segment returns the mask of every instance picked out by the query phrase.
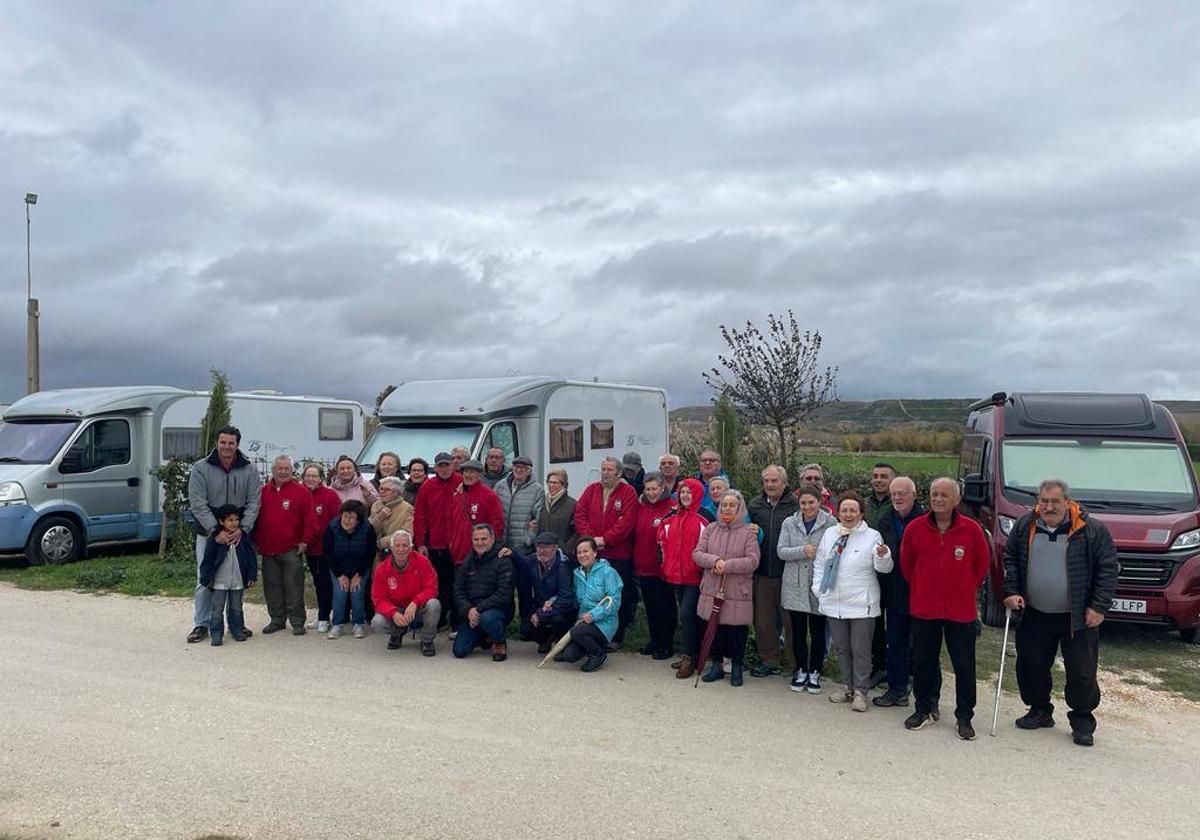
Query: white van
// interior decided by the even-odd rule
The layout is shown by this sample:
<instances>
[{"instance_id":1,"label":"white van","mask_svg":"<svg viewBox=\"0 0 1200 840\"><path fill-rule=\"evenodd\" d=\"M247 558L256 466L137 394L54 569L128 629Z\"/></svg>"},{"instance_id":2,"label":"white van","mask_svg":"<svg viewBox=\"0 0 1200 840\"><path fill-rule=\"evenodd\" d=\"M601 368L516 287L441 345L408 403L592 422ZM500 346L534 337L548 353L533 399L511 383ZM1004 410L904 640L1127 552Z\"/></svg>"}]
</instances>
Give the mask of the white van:
<instances>
[{"instance_id":1,"label":"white van","mask_svg":"<svg viewBox=\"0 0 1200 840\"><path fill-rule=\"evenodd\" d=\"M103 542L127 542L158 539L161 526L161 488L149 471L174 456L194 461L200 457L200 423L208 407L209 394L162 386L131 386L44 391L23 398L6 410L0 428L0 553L24 552L30 563L66 563L81 557L87 545ZM359 402L255 393L231 393L231 422L243 432L241 447L266 476L272 459L280 454L331 462L342 454L352 455L362 446L365 414Z\"/></svg>"},{"instance_id":2,"label":"white van","mask_svg":"<svg viewBox=\"0 0 1200 840\"><path fill-rule=\"evenodd\" d=\"M506 378L416 381L399 386L381 405L380 424L357 459L365 471L372 472L379 454L389 451L399 454L404 461L417 456L431 462L437 453L461 445L482 462L488 448L497 447L504 450L508 464L516 454L532 458L535 478L541 481L550 468L564 468L568 473L571 494L577 497L587 483L598 478L600 460L607 456L621 457L630 450L641 454L649 472L668 449L668 416L666 391L660 388L527 376Z\"/></svg>"}]
</instances>

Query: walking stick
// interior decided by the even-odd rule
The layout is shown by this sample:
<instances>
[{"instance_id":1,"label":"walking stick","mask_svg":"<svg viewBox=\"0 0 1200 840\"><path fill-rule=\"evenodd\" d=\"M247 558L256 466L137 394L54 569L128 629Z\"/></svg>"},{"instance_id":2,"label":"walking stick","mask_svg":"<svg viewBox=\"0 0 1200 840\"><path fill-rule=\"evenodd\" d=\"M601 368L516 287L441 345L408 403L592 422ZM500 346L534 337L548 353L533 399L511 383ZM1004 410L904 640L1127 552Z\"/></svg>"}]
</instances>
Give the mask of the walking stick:
<instances>
[{"instance_id":1,"label":"walking stick","mask_svg":"<svg viewBox=\"0 0 1200 840\"><path fill-rule=\"evenodd\" d=\"M997 674L993 717L990 734L993 738L996 736L1002 680L1007 649L1007 644L1012 613L1012 609L1006 606L1006 614L999 670Z\"/></svg>"}]
</instances>

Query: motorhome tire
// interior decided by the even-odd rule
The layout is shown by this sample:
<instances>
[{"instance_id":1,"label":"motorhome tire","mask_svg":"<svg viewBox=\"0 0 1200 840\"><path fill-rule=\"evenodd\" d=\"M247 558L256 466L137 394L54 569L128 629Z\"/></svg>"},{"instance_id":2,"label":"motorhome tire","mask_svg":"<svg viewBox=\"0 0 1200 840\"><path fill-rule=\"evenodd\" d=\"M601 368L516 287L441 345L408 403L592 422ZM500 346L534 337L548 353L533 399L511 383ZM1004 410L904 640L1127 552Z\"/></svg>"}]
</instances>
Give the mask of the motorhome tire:
<instances>
[{"instance_id":1,"label":"motorhome tire","mask_svg":"<svg viewBox=\"0 0 1200 840\"><path fill-rule=\"evenodd\" d=\"M1184 643L1193 644L1200 644L1200 628L1195 627L1179 631L1180 638Z\"/></svg>"},{"instance_id":2,"label":"motorhome tire","mask_svg":"<svg viewBox=\"0 0 1200 840\"><path fill-rule=\"evenodd\" d=\"M981 613L984 623L992 627L1000 627L1004 625L1005 611L1003 604L992 595L990 576L984 582L981 588Z\"/></svg>"},{"instance_id":3,"label":"motorhome tire","mask_svg":"<svg viewBox=\"0 0 1200 840\"><path fill-rule=\"evenodd\" d=\"M51 516L40 521L34 528L26 545L26 557L31 565L61 565L79 560L82 556L83 540L79 526L72 520L65 517Z\"/></svg>"}]
</instances>

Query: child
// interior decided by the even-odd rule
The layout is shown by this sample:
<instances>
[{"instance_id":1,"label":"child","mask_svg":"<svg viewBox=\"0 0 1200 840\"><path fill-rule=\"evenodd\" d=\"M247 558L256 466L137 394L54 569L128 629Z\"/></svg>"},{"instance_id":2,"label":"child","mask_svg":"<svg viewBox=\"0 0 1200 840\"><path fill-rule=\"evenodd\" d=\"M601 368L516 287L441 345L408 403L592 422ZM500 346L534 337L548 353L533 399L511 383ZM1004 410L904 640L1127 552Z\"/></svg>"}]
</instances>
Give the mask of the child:
<instances>
[{"instance_id":1,"label":"child","mask_svg":"<svg viewBox=\"0 0 1200 840\"><path fill-rule=\"evenodd\" d=\"M207 542L199 576L200 584L212 590L212 609L209 621L209 628L212 646L221 646L224 629L223 613L227 612L230 632L236 641L244 641L253 634L245 627L243 611L243 590L253 585L257 575L257 559L250 540L244 536L235 545L223 544L211 536ZM223 505L212 511L223 533L231 535L239 533L242 510L232 505Z\"/></svg>"}]
</instances>

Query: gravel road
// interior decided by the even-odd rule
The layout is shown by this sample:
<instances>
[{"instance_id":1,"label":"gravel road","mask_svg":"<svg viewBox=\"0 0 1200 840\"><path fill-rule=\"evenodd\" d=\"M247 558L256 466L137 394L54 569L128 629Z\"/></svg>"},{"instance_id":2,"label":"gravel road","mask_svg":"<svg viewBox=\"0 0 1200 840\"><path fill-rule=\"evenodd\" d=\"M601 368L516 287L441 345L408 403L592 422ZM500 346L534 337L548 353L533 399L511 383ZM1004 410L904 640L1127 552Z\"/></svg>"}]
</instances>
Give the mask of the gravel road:
<instances>
[{"instance_id":1,"label":"gravel road","mask_svg":"<svg viewBox=\"0 0 1200 840\"><path fill-rule=\"evenodd\" d=\"M456 662L441 636L436 659L423 659L412 643L390 653L381 634L363 640L257 635L245 644L184 644L191 605L179 600L24 591L0 584L0 838L374 837L436 838L633 837L839 837L1071 838L1133 833L1149 837L1189 837L1200 813L1193 793L1200 715L1186 703L1153 710L1102 704L1096 748L1071 745L1064 718L1057 729L1027 734L1012 727L1018 701L1007 697L998 738L986 736L991 704L981 683L977 742L958 742L948 719L917 734L902 730L902 711L873 709L863 716L819 697L791 694L784 679L748 680L744 689L677 681L665 664L621 654L594 676L563 665L536 670L533 645L514 643L507 664L482 655ZM248 622L255 631L266 622L263 607L247 605Z\"/></svg>"}]
</instances>

